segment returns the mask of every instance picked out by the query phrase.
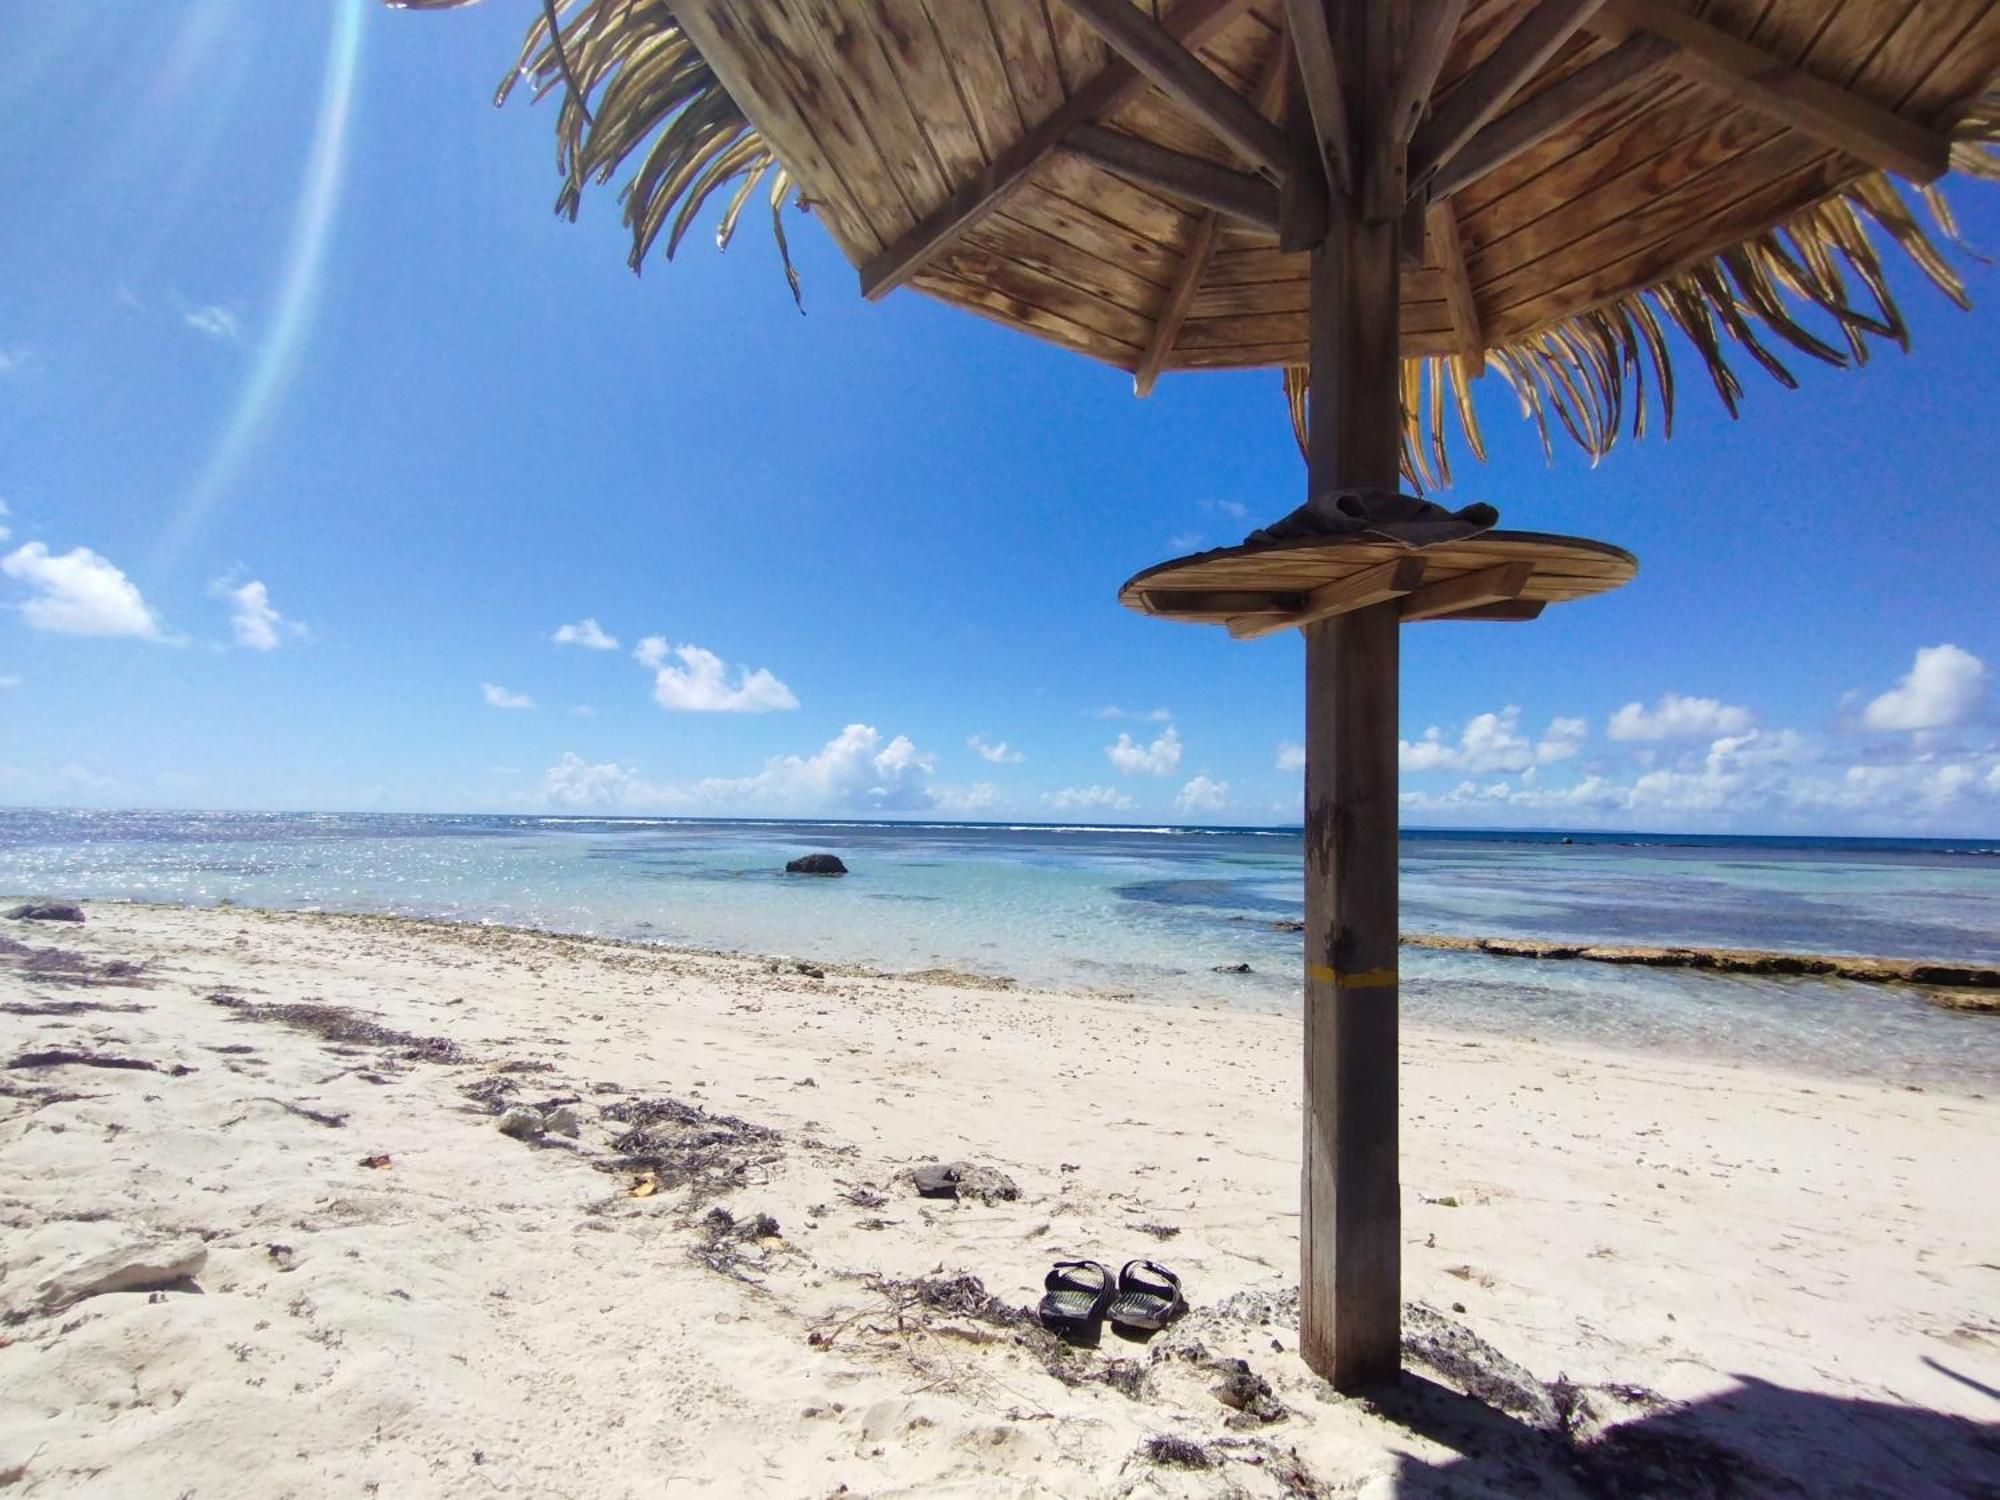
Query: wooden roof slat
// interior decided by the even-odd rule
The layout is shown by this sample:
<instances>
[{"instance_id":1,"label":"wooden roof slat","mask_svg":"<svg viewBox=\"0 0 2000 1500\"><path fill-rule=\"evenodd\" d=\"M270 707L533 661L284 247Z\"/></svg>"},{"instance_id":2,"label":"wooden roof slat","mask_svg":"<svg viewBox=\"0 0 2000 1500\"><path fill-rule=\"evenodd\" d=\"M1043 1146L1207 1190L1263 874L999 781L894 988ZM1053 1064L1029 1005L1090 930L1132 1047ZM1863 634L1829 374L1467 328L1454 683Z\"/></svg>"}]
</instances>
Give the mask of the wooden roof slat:
<instances>
[{"instance_id":1,"label":"wooden roof slat","mask_svg":"<svg viewBox=\"0 0 2000 1500\"><path fill-rule=\"evenodd\" d=\"M1024 133L1024 123L1016 104L1008 69L997 44L988 14L981 0L927 0L938 22L938 41L947 56L988 161L993 160Z\"/></svg>"},{"instance_id":2,"label":"wooden roof slat","mask_svg":"<svg viewBox=\"0 0 2000 1500\"><path fill-rule=\"evenodd\" d=\"M1162 294L1155 284L1134 272L1129 265L1081 252L1069 242L1046 229L1013 213L1010 209L996 212L964 236L961 242L1018 260L1021 264L1076 286L1141 317L1148 316Z\"/></svg>"},{"instance_id":3,"label":"wooden roof slat","mask_svg":"<svg viewBox=\"0 0 2000 1500\"><path fill-rule=\"evenodd\" d=\"M945 189L984 168L986 158L945 53L939 43L934 17L923 0L873 0L881 21L880 30L887 57L946 179Z\"/></svg>"},{"instance_id":4,"label":"wooden roof slat","mask_svg":"<svg viewBox=\"0 0 2000 1500\"><path fill-rule=\"evenodd\" d=\"M1657 237L1635 249L1619 245L1614 237L1605 237L1588 260L1580 256L1562 266L1563 278L1543 287L1516 287L1506 300L1488 293L1489 327L1496 338L1518 334L1605 299L1607 287L1649 286L1719 252L1796 205L1831 192L1852 178L1852 168L1841 155L1787 133L1761 147L1759 169L1752 174L1717 173L1679 188L1665 198L1651 219L1672 223L1666 203L1695 206L1711 214L1705 221L1682 220L1684 233Z\"/></svg>"},{"instance_id":5,"label":"wooden roof slat","mask_svg":"<svg viewBox=\"0 0 2000 1500\"><path fill-rule=\"evenodd\" d=\"M1065 96L1072 96L1101 71L1111 59L1101 39L1096 32L1059 0L1035 0L1053 37Z\"/></svg>"},{"instance_id":6,"label":"wooden roof slat","mask_svg":"<svg viewBox=\"0 0 2000 1500\"><path fill-rule=\"evenodd\" d=\"M898 234L916 221L921 196L896 172L876 133L892 131L889 112L878 107L867 85L833 50L828 14L813 11L814 0L766 0L756 8L754 24L772 37L771 53L792 76L800 98L813 100L820 142L868 213L877 233ZM859 99L853 90L859 86L865 91Z\"/></svg>"},{"instance_id":7,"label":"wooden roof slat","mask_svg":"<svg viewBox=\"0 0 2000 1500\"><path fill-rule=\"evenodd\" d=\"M1034 181L1078 204L1086 205L1096 214L1149 240L1171 255L1185 239L1191 212L1186 205L1136 185L1071 152L1063 151L1053 154L1038 171ZM1243 234L1255 234L1259 231L1244 229Z\"/></svg>"},{"instance_id":8,"label":"wooden roof slat","mask_svg":"<svg viewBox=\"0 0 2000 1500\"><path fill-rule=\"evenodd\" d=\"M1162 147L1144 137L1129 135L1100 126L1083 126L1071 132L1064 147L1097 165L1138 184L1226 214L1252 226L1266 229L1274 238L1278 228L1278 191L1263 179Z\"/></svg>"},{"instance_id":9,"label":"wooden roof slat","mask_svg":"<svg viewBox=\"0 0 2000 1500\"><path fill-rule=\"evenodd\" d=\"M1472 249L1485 249L1552 213L1558 213L1592 185L1610 181L1660 155L1684 139L1712 128L1717 117L1713 101L1676 76L1661 76L1642 86L1590 139L1575 144L1551 142L1531 150L1506 168L1487 175L1453 195L1465 243Z\"/></svg>"},{"instance_id":10,"label":"wooden roof slat","mask_svg":"<svg viewBox=\"0 0 2000 1500\"><path fill-rule=\"evenodd\" d=\"M1482 128L1439 171L1430 184L1431 201L1449 197L1573 125L1584 116L1615 103L1622 94L1668 61L1675 51L1673 43L1643 33L1630 38Z\"/></svg>"},{"instance_id":11,"label":"wooden roof slat","mask_svg":"<svg viewBox=\"0 0 2000 1500\"><path fill-rule=\"evenodd\" d=\"M1431 116L1410 142L1408 176L1413 188L1421 185L1491 119L1501 113L1520 87L1551 59L1605 0L1540 0L1488 56L1433 108Z\"/></svg>"},{"instance_id":12,"label":"wooden roof slat","mask_svg":"<svg viewBox=\"0 0 2000 1500\"><path fill-rule=\"evenodd\" d=\"M1121 341L1049 307L993 285L964 279L941 265L924 270L915 284L933 295L1022 332L1044 338L1127 371L1136 361L1139 347Z\"/></svg>"},{"instance_id":13,"label":"wooden roof slat","mask_svg":"<svg viewBox=\"0 0 2000 1500\"><path fill-rule=\"evenodd\" d=\"M1163 245L1036 181L1027 183L1011 197L1002 212L1018 221L1030 224L1076 248L1081 253L1124 266L1162 291L1174 281L1179 255L1171 246Z\"/></svg>"},{"instance_id":14,"label":"wooden roof slat","mask_svg":"<svg viewBox=\"0 0 2000 1500\"><path fill-rule=\"evenodd\" d=\"M1287 152L1282 132L1204 64L1182 42L1128 0L1062 0L1100 32L1109 47L1243 157L1260 167L1275 181L1284 174Z\"/></svg>"},{"instance_id":15,"label":"wooden roof slat","mask_svg":"<svg viewBox=\"0 0 2000 1500\"><path fill-rule=\"evenodd\" d=\"M1574 255L1598 242L1622 252L1650 244L1660 233L1685 232L1688 223L1657 207L1666 196L1732 175L1724 169L1766 145L1786 138L1788 133L1757 114L1740 110L1728 112L1707 129L1693 131L1569 199L1558 212L1547 212L1502 240L1472 247L1467 258L1474 282L1489 309L1501 307L1512 288L1546 281L1543 263L1559 255Z\"/></svg>"},{"instance_id":16,"label":"wooden roof slat","mask_svg":"<svg viewBox=\"0 0 2000 1500\"><path fill-rule=\"evenodd\" d=\"M987 16L1012 90L1017 113L1025 126L1035 126L1061 106L1067 95L1046 14L1038 0L984 0Z\"/></svg>"},{"instance_id":17,"label":"wooden roof slat","mask_svg":"<svg viewBox=\"0 0 2000 1500\"><path fill-rule=\"evenodd\" d=\"M924 205L941 200L949 190L944 170L928 135L912 110L900 72L882 49L880 28L868 20L859 20L850 12L855 0L789 0L800 22L816 31L830 65L844 80L877 153L913 214Z\"/></svg>"},{"instance_id":18,"label":"wooden roof slat","mask_svg":"<svg viewBox=\"0 0 2000 1500\"><path fill-rule=\"evenodd\" d=\"M1921 182L1933 181L1946 170L1950 146L1942 136L1806 71L1788 65L1754 45L1706 23L1664 0L1608 0L1597 22L1660 37L1676 46L1668 64L1681 74L1870 164Z\"/></svg>"},{"instance_id":19,"label":"wooden roof slat","mask_svg":"<svg viewBox=\"0 0 2000 1500\"><path fill-rule=\"evenodd\" d=\"M985 215L1052 155L1075 126L1093 123L1145 88L1145 79L1127 63L1115 59L1087 83L1072 93L1064 105L1007 147L993 154L984 171L960 185L944 203L899 237L882 243L885 247L862 266L862 293L877 300L905 281L959 233ZM1182 42L1195 45L1237 17L1250 0L1183 0L1168 18L1167 29ZM719 6L723 0L697 0L698 5Z\"/></svg>"},{"instance_id":20,"label":"wooden roof slat","mask_svg":"<svg viewBox=\"0 0 2000 1500\"><path fill-rule=\"evenodd\" d=\"M874 253L885 243L860 197L820 145L819 131L803 123L810 116L798 105L795 72L766 56L772 41L769 32L745 29L751 18L739 14L724 0L678 0L675 15L732 97L757 119L760 132L804 184L810 183L812 195L838 242L852 255Z\"/></svg>"},{"instance_id":21,"label":"wooden roof slat","mask_svg":"<svg viewBox=\"0 0 2000 1500\"><path fill-rule=\"evenodd\" d=\"M1922 0L1850 81L1851 86L1878 95L1898 79L1909 77L1914 81L1894 94L1898 114L1947 126L1958 123L1956 117L1941 121L1935 119L1943 99L1958 98L1994 80L1995 35L2000 35L2000 8L1981 0ZM1932 80L1949 80L1948 92L1940 93ZM1985 45L1974 45L1983 36Z\"/></svg>"},{"instance_id":22,"label":"wooden roof slat","mask_svg":"<svg viewBox=\"0 0 2000 1500\"><path fill-rule=\"evenodd\" d=\"M989 219L975 232L961 239L939 258L939 269L959 280L993 286L1018 302L1060 315L1075 325L1123 345L1135 358L1151 334L1150 319L1065 275L1055 274L1023 259L1009 237L1020 234L1020 227Z\"/></svg>"}]
</instances>

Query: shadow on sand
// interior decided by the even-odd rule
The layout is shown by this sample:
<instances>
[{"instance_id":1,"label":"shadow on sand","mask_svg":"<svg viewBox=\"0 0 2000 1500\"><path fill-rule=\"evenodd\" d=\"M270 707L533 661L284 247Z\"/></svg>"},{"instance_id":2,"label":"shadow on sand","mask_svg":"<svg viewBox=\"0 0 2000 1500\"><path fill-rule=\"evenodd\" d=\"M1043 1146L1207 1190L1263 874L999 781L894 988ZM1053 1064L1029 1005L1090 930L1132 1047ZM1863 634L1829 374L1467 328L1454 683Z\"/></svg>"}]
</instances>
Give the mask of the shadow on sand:
<instances>
[{"instance_id":1,"label":"shadow on sand","mask_svg":"<svg viewBox=\"0 0 2000 1500\"><path fill-rule=\"evenodd\" d=\"M2000 1394L1964 1373L1929 1360L1936 1370L1993 1399L1993 1422L1902 1406L1802 1392L1741 1375L1735 1388L1693 1404L1668 1404L1635 1389L1552 1386L1550 1412L1516 1414L1408 1372L1399 1388L1371 1401L1382 1416L1459 1455L1437 1463L1406 1457L1397 1478L1397 1495L1426 1497L1537 1496L1555 1500L1716 1500L1768 1496L1881 1497L1899 1500L2000 1500Z\"/></svg>"}]
</instances>

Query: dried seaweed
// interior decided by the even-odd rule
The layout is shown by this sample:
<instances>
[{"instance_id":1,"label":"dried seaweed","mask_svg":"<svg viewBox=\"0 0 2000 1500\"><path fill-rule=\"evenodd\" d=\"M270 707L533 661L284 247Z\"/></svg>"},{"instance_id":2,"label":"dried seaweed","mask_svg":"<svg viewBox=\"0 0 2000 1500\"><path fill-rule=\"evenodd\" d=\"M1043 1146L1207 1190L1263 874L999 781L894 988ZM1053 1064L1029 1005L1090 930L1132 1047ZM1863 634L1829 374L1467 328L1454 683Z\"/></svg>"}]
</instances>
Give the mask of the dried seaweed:
<instances>
[{"instance_id":1,"label":"dried seaweed","mask_svg":"<svg viewBox=\"0 0 2000 1500\"><path fill-rule=\"evenodd\" d=\"M752 1170L780 1157L781 1133L734 1116L715 1115L683 1101L660 1097L650 1099L622 1100L603 1109L603 1119L628 1127L611 1141L616 1156L602 1167L615 1172L652 1171L663 1189L688 1187L690 1206L737 1189L749 1182Z\"/></svg>"},{"instance_id":2,"label":"dried seaweed","mask_svg":"<svg viewBox=\"0 0 2000 1500\"><path fill-rule=\"evenodd\" d=\"M61 1049L22 1054L6 1065L9 1070L25 1070L69 1066L85 1066L106 1069L156 1072L175 1077L185 1076L195 1070L183 1063L164 1068L152 1061Z\"/></svg>"},{"instance_id":3,"label":"dried seaweed","mask_svg":"<svg viewBox=\"0 0 2000 1500\"><path fill-rule=\"evenodd\" d=\"M0 937L0 956L20 960L14 967L23 977L44 983L77 987L150 987L143 965L128 960L116 959L99 963L78 952L59 948L38 948L11 938ZM33 1014L40 1012L25 1009L18 1013Z\"/></svg>"},{"instance_id":4,"label":"dried seaweed","mask_svg":"<svg viewBox=\"0 0 2000 1500\"><path fill-rule=\"evenodd\" d=\"M1155 1464L1204 1470L1214 1467L1215 1460L1203 1445L1168 1434L1159 1434L1148 1438L1142 1447L1143 1454Z\"/></svg>"},{"instance_id":5,"label":"dried seaweed","mask_svg":"<svg viewBox=\"0 0 2000 1500\"><path fill-rule=\"evenodd\" d=\"M395 1050L401 1060L445 1064L463 1063L472 1060L452 1040L442 1037L423 1037L393 1029L345 1007L312 1002L266 1005L256 1005L226 993L209 995L210 1002L232 1010L243 1020L276 1023L313 1035L328 1043L351 1043Z\"/></svg>"}]
</instances>

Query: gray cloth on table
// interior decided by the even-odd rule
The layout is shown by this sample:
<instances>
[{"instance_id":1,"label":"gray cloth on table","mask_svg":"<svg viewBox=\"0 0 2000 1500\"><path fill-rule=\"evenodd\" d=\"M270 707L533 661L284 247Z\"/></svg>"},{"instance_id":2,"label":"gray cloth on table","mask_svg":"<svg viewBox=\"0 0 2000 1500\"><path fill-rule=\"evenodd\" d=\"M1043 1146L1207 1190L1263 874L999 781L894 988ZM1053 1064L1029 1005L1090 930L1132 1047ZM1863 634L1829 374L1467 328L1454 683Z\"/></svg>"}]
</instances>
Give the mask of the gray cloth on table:
<instances>
[{"instance_id":1,"label":"gray cloth on table","mask_svg":"<svg viewBox=\"0 0 2000 1500\"><path fill-rule=\"evenodd\" d=\"M1432 502L1390 491L1370 490L1340 490L1317 496L1279 521L1246 537L1244 546L1320 538L1382 540L1417 549L1474 536L1492 528L1499 518L1495 507L1477 502L1454 512Z\"/></svg>"}]
</instances>

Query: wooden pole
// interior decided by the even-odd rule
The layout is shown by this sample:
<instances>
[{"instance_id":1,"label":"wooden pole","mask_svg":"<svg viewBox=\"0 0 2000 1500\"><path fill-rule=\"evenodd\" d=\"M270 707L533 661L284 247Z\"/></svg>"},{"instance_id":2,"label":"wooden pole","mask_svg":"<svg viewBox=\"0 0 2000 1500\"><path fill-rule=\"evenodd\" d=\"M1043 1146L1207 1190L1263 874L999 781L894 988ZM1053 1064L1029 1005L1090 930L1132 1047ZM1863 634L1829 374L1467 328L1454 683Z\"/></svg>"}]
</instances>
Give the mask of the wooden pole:
<instances>
[{"instance_id":1,"label":"wooden pole","mask_svg":"<svg viewBox=\"0 0 2000 1500\"><path fill-rule=\"evenodd\" d=\"M1398 972L1397 968L1399 604L1392 600L1306 627L1305 936L1305 1091L1301 1242L1301 1351L1308 1365L1345 1392L1396 1379L1400 1366L1400 1216L1398 1154ZM1333 187L1328 237L1311 256L1309 499L1342 489L1395 490L1399 485L1401 215L1366 216L1367 184L1357 180L1349 192ZM1377 135L1388 127L1386 93L1397 72L1393 0L1330 7L1359 162L1395 166Z\"/></svg>"}]
</instances>

